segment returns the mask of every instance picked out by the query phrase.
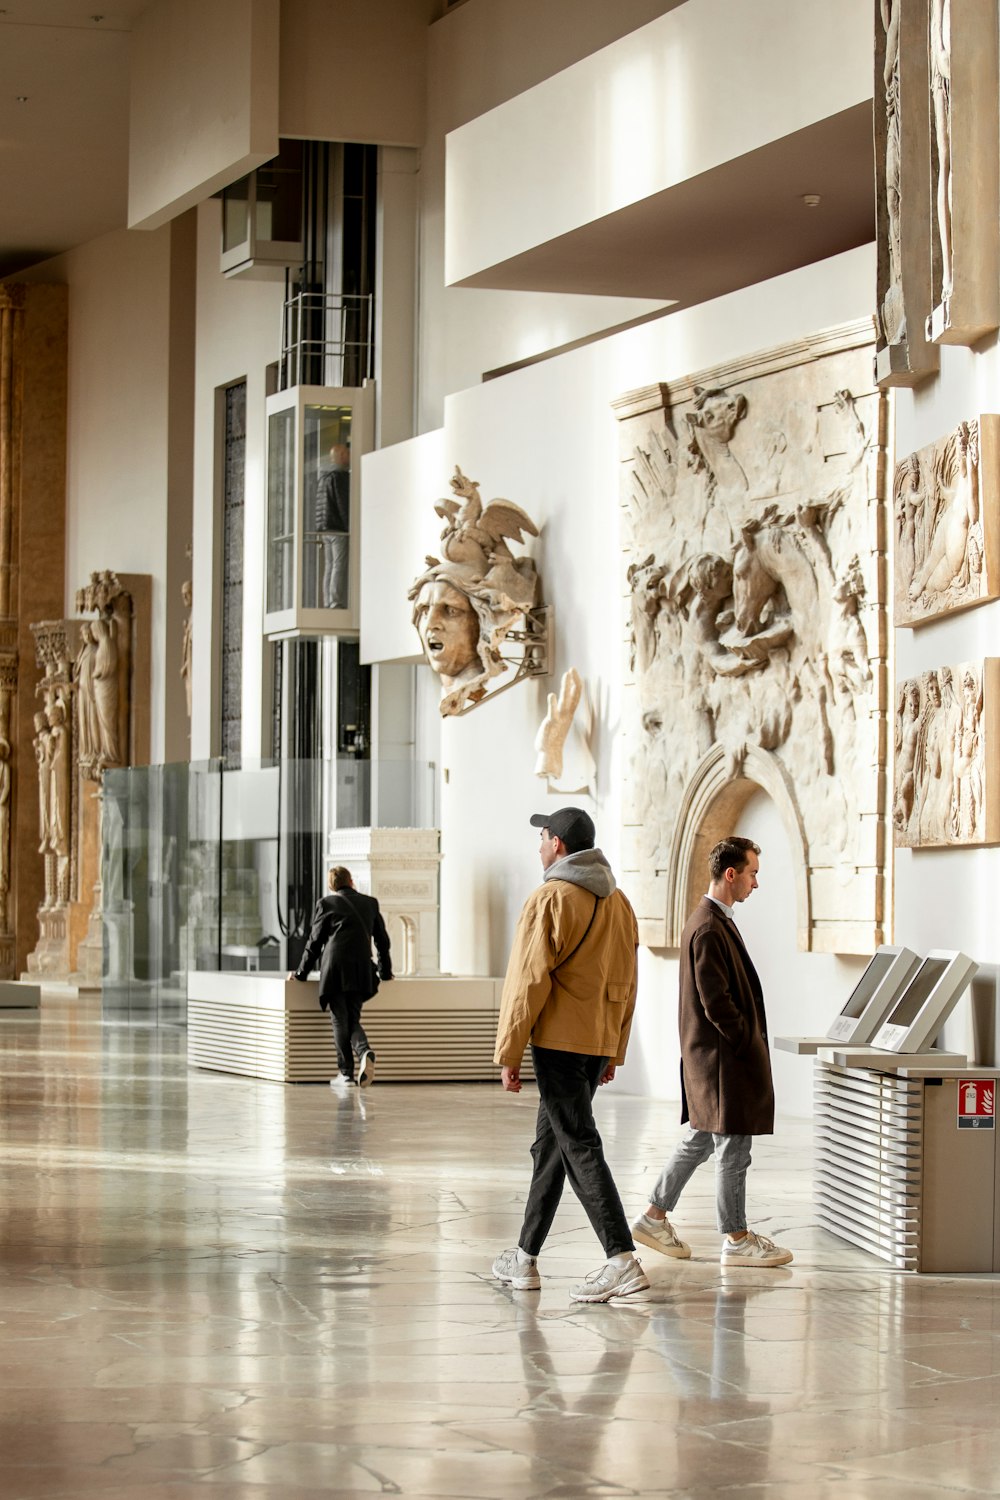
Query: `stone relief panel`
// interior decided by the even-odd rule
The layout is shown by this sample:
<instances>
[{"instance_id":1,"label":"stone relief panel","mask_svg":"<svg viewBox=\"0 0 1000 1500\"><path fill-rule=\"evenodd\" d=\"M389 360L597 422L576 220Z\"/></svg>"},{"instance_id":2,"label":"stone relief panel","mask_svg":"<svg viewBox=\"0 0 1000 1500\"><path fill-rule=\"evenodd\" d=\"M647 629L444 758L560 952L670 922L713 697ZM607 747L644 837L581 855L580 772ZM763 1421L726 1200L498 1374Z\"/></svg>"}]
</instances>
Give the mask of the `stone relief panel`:
<instances>
[{"instance_id":1,"label":"stone relief panel","mask_svg":"<svg viewBox=\"0 0 1000 1500\"><path fill-rule=\"evenodd\" d=\"M894 618L896 626L914 626L1000 595L1000 466L1000 416L986 415L959 425L950 435L907 456L895 468L893 489L894 567Z\"/></svg>"},{"instance_id":2,"label":"stone relief panel","mask_svg":"<svg viewBox=\"0 0 1000 1500\"><path fill-rule=\"evenodd\" d=\"M529 556L514 557L508 542L523 543L525 536L538 536L538 527L520 507L507 499L496 499L483 506L478 481L467 478L457 465L451 483L453 498L440 499L434 510L446 522L441 535L441 557L426 556L426 570L416 578L407 596L413 604L413 619L427 662L442 682L441 716L461 715L526 676L544 675L548 670L548 624L535 564ZM497 689L496 679L514 667L514 677Z\"/></svg>"},{"instance_id":3,"label":"stone relief panel","mask_svg":"<svg viewBox=\"0 0 1000 1500\"><path fill-rule=\"evenodd\" d=\"M1000 658L943 667L900 682L897 689L895 736L895 789L892 818L896 846L913 848L1000 843L1000 761L997 754L997 735L1000 722Z\"/></svg>"},{"instance_id":4,"label":"stone relief panel","mask_svg":"<svg viewBox=\"0 0 1000 1500\"><path fill-rule=\"evenodd\" d=\"M730 820L755 787L764 787L777 803L803 865L798 929L800 946L826 951L868 952L881 941L884 866L885 568L878 548L884 520L883 398L871 388L872 324L865 321L714 370L682 383L629 394L614 403L620 421L628 652L624 720L627 735L626 842L644 943L672 947L705 878L701 849L721 808Z\"/></svg>"},{"instance_id":5,"label":"stone relief panel","mask_svg":"<svg viewBox=\"0 0 1000 1500\"><path fill-rule=\"evenodd\" d=\"M875 131L877 282L877 318L876 379L881 386L913 386L939 367L939 351L926 337L925 325L931 308L929 198L930 148L928 101L928 0L874 0Z\"/></svg>"},{"instance_id":6,"label":"stone relief panel","mask_svg":"<svg viewBox=\"0 0 1000 1500\"><path fill-rule=\"evenodd\" d=\"M998 101L998 15L995 0L929 0L927 40L929 89L930 147L930 266L932 310L927 320L927 336L937 343L972 344L1000 323L1000 267L998 263L998 142L996 124Z\"/></svg>"}]
</instances>

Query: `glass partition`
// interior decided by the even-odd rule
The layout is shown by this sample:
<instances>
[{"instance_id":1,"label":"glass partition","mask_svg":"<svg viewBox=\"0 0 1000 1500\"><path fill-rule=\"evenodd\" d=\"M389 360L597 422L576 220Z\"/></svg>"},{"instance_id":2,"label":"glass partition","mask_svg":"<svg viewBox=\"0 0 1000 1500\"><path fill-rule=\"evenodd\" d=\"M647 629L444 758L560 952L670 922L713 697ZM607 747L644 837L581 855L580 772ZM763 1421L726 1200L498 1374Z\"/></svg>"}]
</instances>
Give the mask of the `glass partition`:
<instances>
[{"instance_id":1,"label":"glass partition","mask_svg":"<svg viewBox=\"0 0 1000 1500\"><path fill-rule=\"evenodd\" d=\"M294 583L295 414L293 409L287 408L270 413L268 418L267 553L267 586L266 607L270 613L292 608Z\"/></svg>"},{"instance_id":2,"label":"glass partition","mask_svg":"<svg viewBox=\"0 0 1000 1500\"><path fill-rule=\"evenodd\" d=\"M326 839L332 830L354 826L436 827L434 766L408 761L363 761L349 757L337 760L269 762L232 771L215 762L131 768L106 772L103 791L102 860L105 1012L165 1026L185 1024L188 970L289 971L298 963L315 903L325 889Z\"/></svg>"}]
</instances>

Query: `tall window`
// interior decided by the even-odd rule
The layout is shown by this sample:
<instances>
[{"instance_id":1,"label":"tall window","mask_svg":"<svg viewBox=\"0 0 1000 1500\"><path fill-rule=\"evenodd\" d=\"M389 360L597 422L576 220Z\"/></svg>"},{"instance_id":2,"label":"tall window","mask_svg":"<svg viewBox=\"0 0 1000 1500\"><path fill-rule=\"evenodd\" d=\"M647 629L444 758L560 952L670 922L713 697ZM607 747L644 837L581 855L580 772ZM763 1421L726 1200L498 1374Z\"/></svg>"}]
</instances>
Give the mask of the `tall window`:
<instances>
[{"instance_id":1,"label":"tall window","mask_svg":"<svg viewBox=\"0 0 1000 1500\"><path fill-rule=\"evenodd\" d=\"M221 757L227 768L238 768L240 764L242 729L242 622L243 614L246 381L229 386L225 392L222 586Z\"/></svg>"}]
</instances>

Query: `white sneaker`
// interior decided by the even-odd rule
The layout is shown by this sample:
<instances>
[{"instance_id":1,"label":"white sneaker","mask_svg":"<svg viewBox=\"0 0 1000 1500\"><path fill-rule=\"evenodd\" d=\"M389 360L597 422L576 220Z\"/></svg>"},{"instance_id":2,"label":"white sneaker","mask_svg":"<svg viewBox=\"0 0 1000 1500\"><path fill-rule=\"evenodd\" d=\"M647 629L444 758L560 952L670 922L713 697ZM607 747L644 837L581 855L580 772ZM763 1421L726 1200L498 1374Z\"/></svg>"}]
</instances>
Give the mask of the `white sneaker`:
<instances>
[{"instance_id":1,"label":"white sneaker","mask_svg":"<svg viewBox=\"0 0 1000 1500\"><path fill-rule=\"evenodd\" d=\"M361 1056L357 1081L359 1087L364 1088L373 1083L376 1058L370 1050L366 1050Z\"/></svg>"},{"instance_id":2,"label":"white sneaker","mask_svg":"<svg viewBox=\"0 0 1000 1500\"><path fill-rule=\"evenodd\" d=\"M735 1242L727 1238L724 1243L721 1256L722 1267L732 1268L775 1267L787 1264L793 1260L792 1252L778 1245L765 1235L748 1231L744 1238Z\"/></svg>"},{"instance_id":3,"label":"white sneaker","mask_svg":"<svg viewBox=\"0 0 1000 1500\"><path fill-rule=\"evenodd\" d=\"M342 1074L339 1074L330 1079L330 1088L336 1092L341 1093L347 1093L355 1087L355 1080Z\"/></svg>"},{"instance_id":4,"label":"white sneaker","mask_svg":"<svg viewBox=\"0 0 1000 1500\"><path fill-rule=\"evenodd\" d=\"M526 1261L519 1259L518 1248L514 1247L498 1254L492 1265L492 1274L500 1281L516 1290L540 1290L541 1279L534 1259Z\"/></svg>"},{"instance_id":5,"label":"white sneaker","mask_svg":"<svg viewBox=\"0 0 1000 1500\"><path fill-rule=\"evenodd\" d=\"M691 1258L690 1246L681 1240L667 1218L660 1220L650 1218L644 1213L630 1226L633 1240L653 1249L666 1256L679 1259Z\"/></svg>"},{"instance_id":6,"label":"white sneaker","mask_svg":"<svg viewBox=\"0 0 1000 1500\"><path fill-rule=\"evenodd\" d=\"M615 1298L628 1296L649 1288L650 1284L639 1262L634 1258L622 1268L608 1262L587 1276L584 1281L572 1287L570 1293L571 1300L582 1302L605 1302Z\"/></svg>"}]
</instances>

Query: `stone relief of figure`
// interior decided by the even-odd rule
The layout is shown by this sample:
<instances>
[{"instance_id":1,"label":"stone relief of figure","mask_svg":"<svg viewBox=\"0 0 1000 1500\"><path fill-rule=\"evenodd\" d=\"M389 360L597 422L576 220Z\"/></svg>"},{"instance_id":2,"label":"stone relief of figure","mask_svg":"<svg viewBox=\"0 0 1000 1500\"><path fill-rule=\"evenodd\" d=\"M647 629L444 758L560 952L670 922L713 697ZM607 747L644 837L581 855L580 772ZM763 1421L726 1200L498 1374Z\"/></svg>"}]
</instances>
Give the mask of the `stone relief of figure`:
<instances>
[{"instance_id":1,"label":"stone relief of figure","mask_svg":"<svg viewBox=\"0 0 1000 1500\"><path fill-rule=\"evenodd\" d=\"M905 459L897 467L894 484L894 511L897 624L912 624L980 599L986 592L984 522L981 498L980 449L980 422L962 422L949 437Z\"/></svg>"},{"instance_id":2,"label":"stone relief of figure","mask_svg":"<svg viewBox=\"0 0 1000 1500\"><path fill-rule=\"evenodd\" d=\"M656 622L664 603L663 584L666 569L657 563L653 553L640 562L629 565L626 576L631 592L630 670L638 668L644 672L651 664L656 654L657 646Z\"/></svg>"},{"instance_id":3,"label":"stone relief of figure","mask_svg":"<svg viewBox=\"0 0 1000 1500\"><path fill-rule=\"evenodd\" d=\"M898 704L895 742L896 756L896 782L893 815L894 826L901 831L909 827L914 807L918 766L918 745L920 733L921 695L919 682L913 680L903 685Z\"/></svg>"},{"instance_id":4,"label":"stone relief of figure","mask_svg":"<svg viewBox=\"0 0 1000 1500\"><path fill-rule=\"evenodd\" d=\"M951 92L951 47L950 0L930 0L929 49L933 136L937 161L935 184L935 202L938 244L940 248L941 281L940 294L942 303L950 297L953 284Z\"/></svg>"},{"instance_id":5,"label":"stone relief of figure","mask_svg":"<svg viewBox=\"0 0 1000 1500\"><path fill-rule=\"evenodd\" d=\"M703 477L708 501L702 533L704 547L719 550L732 544L737 533L730 510L732 503L747 494L749 485L745 470L732 452L731 443L747 412L747 399L742 393L732 393L724 388L695 388L692 409L685 414L690 436L687 447L689 472Z\"/></svg>"},{"instance_id":6,"label":"stone relief of figure","mask_svg":"<svg viewBox=\"0 0 1000 1500\"><path fill-rule=\"evenodd\" d=\"M97 763L102 768L117 764L120 759L118 728L119 695L118 686L118 651L113 620L100 616L93 622L91 627L95 642L93 673L93 696L97 734Z\"/></svg>"},{"instance_id":7,"label":"stone relief of figure","mask_svg":"<svg viewBox=\"0 0 1000 1500\"><path fill-rule=\"evenodd\" d=\"M80 625L80 645L75 664L77 692L78 742L78 758L81 765L89 765L95 760L98 738L97 734L93 676L96 646L90 621Z\"/></svg>"},{"instance_id":8,"label":"stone relief of figure","mask_svg":"<svg viewBox=\"0 0 1000 1500\"><path fill-rule=\"evenodd\" d=\"M50 785L49 759L50 733L46 713L39 711L34 714L35 735L33 740L38 776L39 824L39 852L44 854L48 851L49 845L50 816L49 809Z\"/></svg>"},{"instance_id":9,"label":"stone relief of figure","mask_svg":"<svg viewBox=\"0 0 1000 1500\"><path fill-rule=\"evenodd\" d=\"M189 579L182 583L182 597L187 613L184 622L181 649L181 661L180 674L184 682L186 709L187 716L190 721L192 710L192 621L191 617L192 595L192 584Z\"/></svg>"},{"instance_id":10,"label":"stone relief of figure","mask_svg":"<svg viewBox=\"0 0 1000 1500\"><path fill-rule=\"evenodd\" d=\"M888 283L882 306L883 333L887 343L897 343L905 332L904 325L901 278L901 150L899 59L899 41L901 0L880 0L881 18L886 37L883 76L885 93L886 131L885 173L885 197L888 226L887 246L888 254Z\"/></svg>"},{"instance_id":11,"label":"stone relief of figure","mask_svg":"<svg viewBox=\"0 0 1000 1500\"><path fill-rule=\"evenodd\" d=\"M986 748L983 737L984 673L972 665L959 668L943 667L900 685L896 733L896 797L892 814L897 843L912 847L976 843L984 839L984 772Z\"/></svg>"},{"instance_id":12,"label":"stone relief of figure","mask_svg":"<svg viewBox=\"0 0 1000 1500\"><path fill-rule=\"evenodd\" d=\"M983 697L981 685L972 670L967 668L963 673L961 687L961 714L952 742L952 774L953 784L951 820L951 832L958 841L970 841L976 837L981 819L983 795L981 728Z\"/></svg>"},{"instance_id":13,"label":"stone relief of figure","mask_svg":"<svg viewBox=\"0 0 1000 1500\"><path fill-rule=\"evenodd\" d=\"M128 756L129 685L132 621L132 599L112 571L92 572L89 584L77 592L76 608L94 611L97 618L81 626L81 646L76 660L78 717L78 762L87 779L99 781L106 768L125 764Z\"/></svg>"},{"instance_id":14,"label":"stone relief of figure","mask_svg":"<svg viewBox=\"0 0 1000 1500\"><path fill-rule=\"evenodd\" d=\"M71 780L71 739L64 700L57 696L52 701L47 711L49 727L49 752L48 756L49 784L48 810L49 814L48 848L56 858L56 900L58 904L68 899L68 877L71 833L70 820Z\"/></svg>"},{"instance_id":15,"label":"stone relief of figure","mask_svg":"<svg viewBox=\"0 0 1000 1500\"><path fill-rule=\"evenodd\" d=\"M491 680L509 670L500 648L521 617L525 620L525 655L515 680L532 669L531 649L545 645L544 631L531 616L540 604L540 585L531 557L513 557L507 539L523 543L523 534L538 536L537 527L520 507L502 498L483 506L477 481L469 480L457 466L450 485L460 500L443 499L434 508L447 523L441 535L443 559L427 556L427 569L415 579L407 597L413 602L413 623L419 634L427 662L442 681L444 691L439 709L443 717L463 712L486 698Z\"/></svg>"},{"instance_id":16,"label":"stone relief of figure","mask_svg":"<svg viewBox=\"0 0 1000 1500\"><path fill-rule=\"evenodd\" d=\"M3 918L3 926L6 931L6 905L11 876L10 817L11 771L10 761L11 747L6 737L0 735L0 914Z\"/></svg>"},{"instance_id":17,"label":"stone relief of figure","mask_svg":"<svg viewBox=\"0 0 1000 1500\"><path fill-rule=\"evenodd\" d=\"M952 459L949 497L942 482L938 492L945 500L943 511L936 516L926 555L915 570L909 589L910 600L917 600L923 595L941 595L953 587L967 588L971 573L980 571L982 563L981 528L976 529L980 518L979 494L978 427L962 422L945 452L946 459Z\"/></svg>"}]
</instances>

